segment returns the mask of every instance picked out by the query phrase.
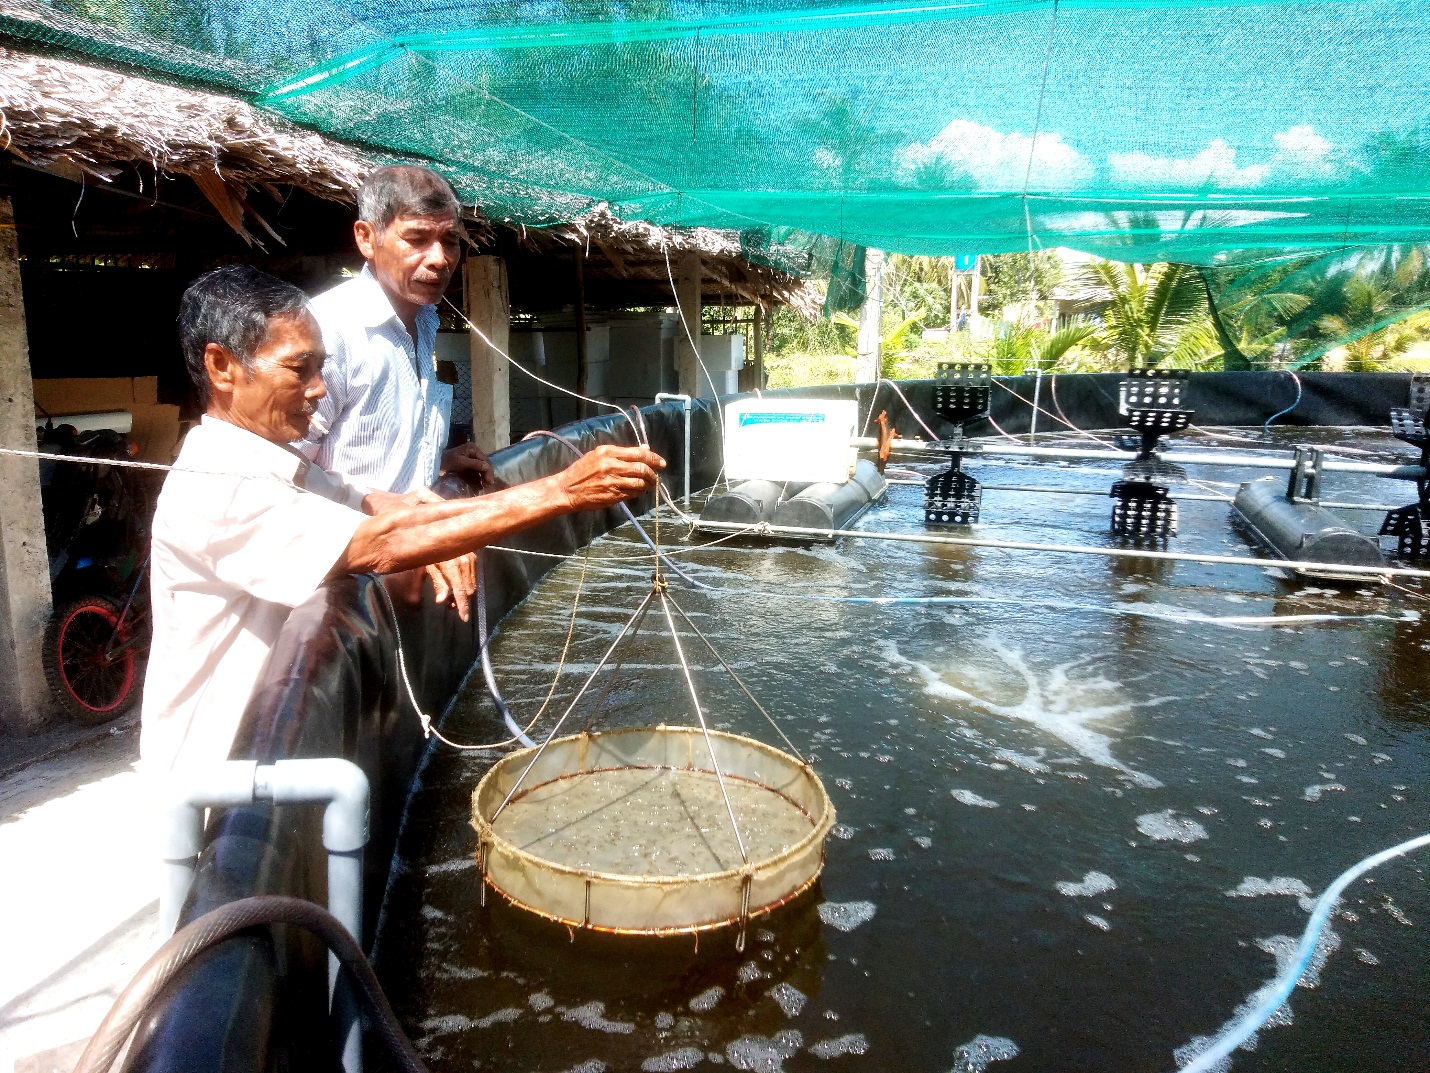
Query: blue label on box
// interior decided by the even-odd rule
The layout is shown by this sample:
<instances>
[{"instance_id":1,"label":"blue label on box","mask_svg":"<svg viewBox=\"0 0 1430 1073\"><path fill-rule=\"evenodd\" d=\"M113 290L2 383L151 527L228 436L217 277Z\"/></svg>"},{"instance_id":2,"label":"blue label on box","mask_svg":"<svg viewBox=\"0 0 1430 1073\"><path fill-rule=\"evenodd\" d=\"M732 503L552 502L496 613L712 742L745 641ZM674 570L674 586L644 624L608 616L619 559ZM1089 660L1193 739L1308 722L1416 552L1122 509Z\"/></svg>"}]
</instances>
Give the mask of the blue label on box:
<instances>
[{"instance_id":1,"label":"blue label on box","mask_svg":"<svg viewBox=\"0 0 1430 1073\"><path fill-rule=\"evenodd\" d=\"M790 424L823 423L825 419L825 413L783 413L747 412L739 415L739 426L763 424Z\"/></svg>"}]
</instances>

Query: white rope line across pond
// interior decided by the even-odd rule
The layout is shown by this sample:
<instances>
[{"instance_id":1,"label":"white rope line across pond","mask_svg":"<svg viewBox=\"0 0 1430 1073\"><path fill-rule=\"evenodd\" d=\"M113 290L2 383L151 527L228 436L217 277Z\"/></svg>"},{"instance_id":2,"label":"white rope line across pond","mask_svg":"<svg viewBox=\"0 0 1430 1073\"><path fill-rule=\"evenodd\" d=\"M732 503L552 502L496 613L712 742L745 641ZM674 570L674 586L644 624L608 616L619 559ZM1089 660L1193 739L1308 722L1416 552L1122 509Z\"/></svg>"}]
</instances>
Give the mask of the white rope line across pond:
<instances>
[{"instance_id":1,"label":"white rope line across pond","mask_svg":"<svg viewBox=\"0 0 1430 1073\"><path fill-rule=\"evenodd\" d=\"M1287 569L1295 571L1330 571L1369 578L1398 577L1430 578L1430 570L1421 569L1233 556L1188 552L1162 552L1142 549L1100 548L1087 545L1069 545L928 534L901 533L781 526L764 523L751 527L737 523L703 522L702 527L719 531L739 530L757 536L782 536L823 540L841 537L911 543L1096 556L1111 558L1139 559Z\"/></svg>"}]
</instances>

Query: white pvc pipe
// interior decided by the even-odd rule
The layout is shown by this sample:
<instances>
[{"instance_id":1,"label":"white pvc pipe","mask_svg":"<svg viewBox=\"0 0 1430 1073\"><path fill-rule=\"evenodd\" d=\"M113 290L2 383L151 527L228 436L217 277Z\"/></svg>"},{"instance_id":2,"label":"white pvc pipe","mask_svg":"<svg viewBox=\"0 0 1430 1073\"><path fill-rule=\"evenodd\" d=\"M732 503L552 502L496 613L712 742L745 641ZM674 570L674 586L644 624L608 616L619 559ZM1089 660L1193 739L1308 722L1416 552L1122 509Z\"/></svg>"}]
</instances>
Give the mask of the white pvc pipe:
<instances>
[{"instance_id":1,"label":"white pvc pipe","mask_svg":"<svg viewBox=\"0 0 1430 1073\"><path fill-rule=\"evenodd\" d=\"M362 946L362 855L369 836L370 783L359 766L341 758L280 760L272 765L258 765L256 761L229 761L173 775L165 793L161 840L164 874L160 900L160 933L165 939L173 933L194 878L203 841L203 810L236 807L269 800L275 804L324 804L322 839L327 855L328 910ZM330 1000L342 1051L344 1073L361 1073L361 1022L350 988L337 989L339 961L330 951L328 977Z\"/></svg>"},{"instance_id":2,"label":"white pvc pipe","mask_svg":"<svg viewBox=\"0 0 1430 1073\"><path fill-rule=\"evenodd\" d=\"M968 445L965 454L970 457L981 455L992 457L1029 457L1068 461L1095 460L1135 461L1137 452L1102 449L1051 448L998 443ZM1159 452L1155 456L1163 462L1190 465L1291 470L1295 465L1294 458L1280 455L1243 454L1215 452ZM1420 465L1395 465L1359 462L1326 457L1321 468L1325 471L1360 473L1406 480L1419 480L1427 475ZM949 449L921 440L894 439L893 446L897 449L945 454ZM877 441L868 437L855 437L850 441L853 446L864 448L877 447Z\"/></svg>"},{"instance_id":3,"label":"white pvc pipe","mask_svg":"<svg viewBox=\"0 0 1430 1073\"><path fill-rule=\"evenodd\" d=\"M746 523L703 521L699 523L702 529L740 533L757 536L788 536L803 539L826 540L836 537L847 537L900 542L1033 551L1114 558L1149 559L1288 569L1298 572L1343 574L1371 578L1400 577L1430 578L1430 570L1329 563L1306 560L1290 560L1180 552L1161 552L1148 550L1052 544L979 538L967 538L935 534L918 534L780 526L762 522L752 526Z\"/></svg>"}]
</instances>

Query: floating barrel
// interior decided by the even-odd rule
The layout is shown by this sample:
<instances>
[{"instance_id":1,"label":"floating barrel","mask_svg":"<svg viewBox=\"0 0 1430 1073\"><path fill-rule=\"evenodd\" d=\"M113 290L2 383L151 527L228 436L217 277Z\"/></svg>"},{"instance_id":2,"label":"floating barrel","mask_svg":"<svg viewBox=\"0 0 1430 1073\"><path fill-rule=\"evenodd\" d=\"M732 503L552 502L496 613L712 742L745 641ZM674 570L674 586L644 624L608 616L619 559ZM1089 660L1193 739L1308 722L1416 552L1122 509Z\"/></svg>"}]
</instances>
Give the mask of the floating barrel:
<instances>
[{"instance_id":1,"label":"floating barrel","mask_svg":"<svg viewBox=\"0 0 1430 1073\"><path fill-rule=\"evenodd\" d=\"M773 525L834 530L846 528L886 493L887 483L872 462L862 458L857 464L852 478L842 484L826 483L813 484L778 505L771 520Z\"/></svg>"},{"instance_id":2,"label":"floating barrel","mask_svg":"<svg viewBox=\"0 0 1430 1073\"><path fill-rule=\"evenodd\" d=\"M1288 560L1318 563L1370 566L1383 565L1384 561L1377 540L1356 529L1334 513L1314 503L1290 500L1286 497L1283 483L1274 478L1264 478L1242 484L1234 500L1235 510L1268 549Z\"/></svg>"},{"instance_id":3,"label":"floating barrel","mask_svg":"<svg viewBox=\"0 0 1430 1073\"><path fill-rule=\"evenodd\" d=\"M747 480L710 499L701 513L701 521L727 522L752 525L761 522L771 522L777 507L782 500L803 491L809 485L765 480Z\"/></svg>"}]
</instances>

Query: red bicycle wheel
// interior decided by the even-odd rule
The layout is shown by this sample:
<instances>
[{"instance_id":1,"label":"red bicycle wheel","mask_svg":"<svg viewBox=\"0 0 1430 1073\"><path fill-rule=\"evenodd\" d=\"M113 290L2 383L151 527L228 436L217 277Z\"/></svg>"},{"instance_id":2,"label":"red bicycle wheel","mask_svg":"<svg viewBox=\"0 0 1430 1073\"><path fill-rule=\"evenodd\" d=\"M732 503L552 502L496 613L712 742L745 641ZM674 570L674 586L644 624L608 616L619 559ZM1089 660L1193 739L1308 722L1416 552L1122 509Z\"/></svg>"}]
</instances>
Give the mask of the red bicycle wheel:
<instances>
[{"instance_id":1,"label":"red bicycle wheel","mask_svg":"<svg viewBox=\"0 0 1430 1073\"><path fill-rule=\"evenodd\" d=\"M126 645L123 631L116 637L115 632L120 620L121 607L111 599L95 595L81 598L59 609L52 618L46 630L44 657L45 670L52 690L70 718L85 725L98 725L117 717L125 710L135 687L136 663L134 650Z\"/></svg>"}]
</instances>

